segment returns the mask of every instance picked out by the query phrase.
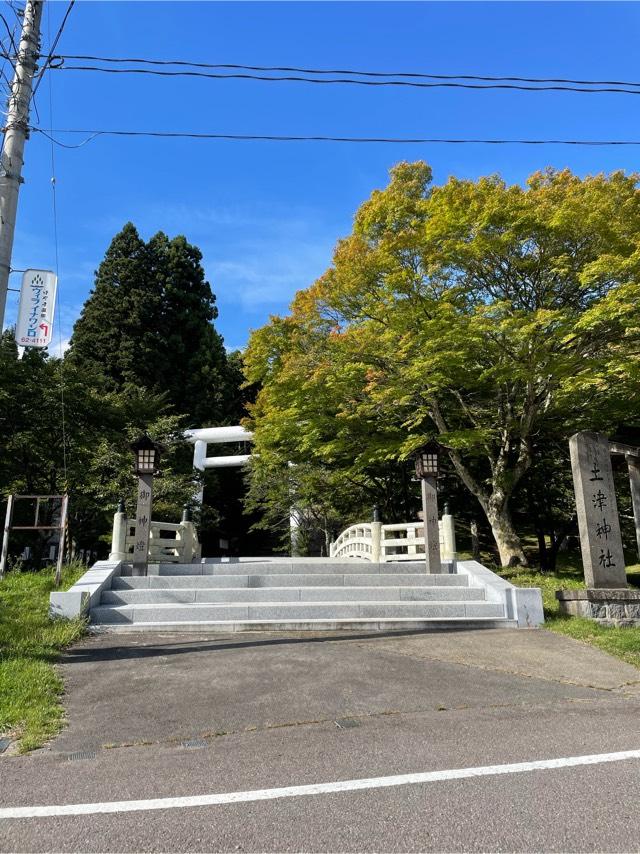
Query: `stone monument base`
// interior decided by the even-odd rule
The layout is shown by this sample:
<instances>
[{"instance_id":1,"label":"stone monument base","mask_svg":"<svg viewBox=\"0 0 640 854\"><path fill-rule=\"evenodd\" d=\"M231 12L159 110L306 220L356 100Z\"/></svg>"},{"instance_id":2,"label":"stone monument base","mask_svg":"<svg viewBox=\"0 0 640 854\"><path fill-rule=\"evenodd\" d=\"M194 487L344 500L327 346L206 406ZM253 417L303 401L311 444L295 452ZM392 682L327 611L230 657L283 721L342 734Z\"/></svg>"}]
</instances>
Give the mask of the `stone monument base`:
<instances>
[{"instance_id":1,"label":"stone monument base","mask_svg":"<svg viewBox=\"0 0 640 854\"><path fill-rule=\"evenodd\" d=\"M606 626L640 626L640 590L636 589L620 588L607 589L603 588L587 588L585 589L570 589L556 591L561 613L573 616L586 617Z\"/></svg>"}]
</instances>

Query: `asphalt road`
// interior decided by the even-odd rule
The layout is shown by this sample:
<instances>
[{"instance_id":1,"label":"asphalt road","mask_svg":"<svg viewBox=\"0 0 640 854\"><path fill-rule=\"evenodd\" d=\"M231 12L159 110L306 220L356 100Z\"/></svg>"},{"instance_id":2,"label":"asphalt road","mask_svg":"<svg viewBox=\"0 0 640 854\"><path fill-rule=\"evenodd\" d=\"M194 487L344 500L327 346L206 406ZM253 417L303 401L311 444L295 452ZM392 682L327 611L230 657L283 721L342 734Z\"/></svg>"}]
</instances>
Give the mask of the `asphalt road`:
<instances>
[{"instance_id":1,"label":"asphalt road","mask_svg":"<svg viewBox=\"0 0 640 854\"><path fill-rule=\"evenodd\" d=\"M195 796L569 757L640 749L640 672L585 645L539 629L380 636L347 634L286 637L269 635L104 635L87 640L70 651L63 664L69 726L50 746L26 756L0 756L0 807L86 803ZM558 768L243 803L41 818L0 818L0 851L640 851L637 810L640 794L640 758L602 764Z\"/></svg>"}]
</instances>

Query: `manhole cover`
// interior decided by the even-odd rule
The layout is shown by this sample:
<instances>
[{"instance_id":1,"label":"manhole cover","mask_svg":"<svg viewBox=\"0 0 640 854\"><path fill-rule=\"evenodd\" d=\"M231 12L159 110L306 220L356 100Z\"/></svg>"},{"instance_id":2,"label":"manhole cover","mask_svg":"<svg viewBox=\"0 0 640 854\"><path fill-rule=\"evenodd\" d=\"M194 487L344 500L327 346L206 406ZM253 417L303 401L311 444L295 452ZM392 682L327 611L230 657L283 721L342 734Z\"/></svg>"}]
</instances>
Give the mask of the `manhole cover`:
<instances>
[{"instance_id":1,"label":"manhole cover","mask_svg":"<svg viewBox=\"0 0 640 854\"><path fill-rule=\"evenodd\" d=\"M91 760L96 758L97 754L96 751L78 751L68 754L66 758L68 762L69 761Z\"/></svg>"},{"instance_id":2,"label":"manhole cover","mask_svg":"<svg viewBox=\"0 0 640 854\"><path fill-rule=\"evenodd\" d=\"M361 722L359 720L350 718L346 718L333 721L339 729L352 728L361 726Z\"/></svg>"},{"instance_id":3,"label":"manhole cover","mask_svg":"<svg viewBox=\"0 0 640 854\"><path fill-rule=\"evenodd\" d=\"M207 746L207 741L203 739L199 738L195 738L186 740L182 741L182 746L188 748L203 748Z\"/></svg>"}]
</instances>

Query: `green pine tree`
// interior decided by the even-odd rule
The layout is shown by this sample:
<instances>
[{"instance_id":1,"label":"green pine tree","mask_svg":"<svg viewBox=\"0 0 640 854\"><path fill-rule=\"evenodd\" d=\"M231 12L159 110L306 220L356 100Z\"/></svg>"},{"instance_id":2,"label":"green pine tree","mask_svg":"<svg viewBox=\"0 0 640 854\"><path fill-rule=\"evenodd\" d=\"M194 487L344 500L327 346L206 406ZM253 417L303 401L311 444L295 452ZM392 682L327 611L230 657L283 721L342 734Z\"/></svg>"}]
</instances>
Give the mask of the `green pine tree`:
<instances>
[{"instance_id":1,"label":"green pine tree","mask_svg":"<svg viewBox=\"0 0 640 854\"><path fill-rule=\"evenodd\" d=\"M145 244L133 224L129 223L114 238L96 274L95 286L74 327L68 359L93 370L101 378L106 390L117 391L133 386L164 396L176 413L185 414L193 426L221 423L233 412L239 393L234 370L228 366L222 338L212 325L217 315L214 294L205 278L200 250L181 236L170 239L160 231Z\"/></svg>"}]
</instances>

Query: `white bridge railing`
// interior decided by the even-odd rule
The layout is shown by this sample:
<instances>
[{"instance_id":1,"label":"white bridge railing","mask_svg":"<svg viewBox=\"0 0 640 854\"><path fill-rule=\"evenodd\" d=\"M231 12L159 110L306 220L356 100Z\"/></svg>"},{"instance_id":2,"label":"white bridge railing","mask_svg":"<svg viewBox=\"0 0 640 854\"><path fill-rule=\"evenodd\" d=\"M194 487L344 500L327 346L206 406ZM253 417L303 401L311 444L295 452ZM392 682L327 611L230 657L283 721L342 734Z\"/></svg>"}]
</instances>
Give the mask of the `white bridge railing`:
<instances>
[{"instance_id":1,"label":"white bridge railing","mask_svg":"<svg viewBox=\"0 0 640 854\"><path fill-rule=\"evenodd\" d=\"M151 521L148 560L152 563L190 563L201 558L201 547L198 540L196 528L191 521L184 520L179 523ZM136 520L127 518L125 513L117 512L114 516L111 553L108 560L132 562L136 536Z\"/></svg>"},{"instance_id":2,"label":"white bridge railing","mask_svg":"<svg viewBox=\"0 0 640 854\"><path fill-rule=\"evenodd\" d=\"M377 562L414 561L424 558L424 527L421 521L407 523L383 524L379 522L359 523L351 526L341 533L337 539L330 545L330 558L357 558ZM446 514L439 523L441 558L445 560L456 560L456 550L454 520L453 516Z\"/></svg>"}]
</instances>

